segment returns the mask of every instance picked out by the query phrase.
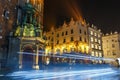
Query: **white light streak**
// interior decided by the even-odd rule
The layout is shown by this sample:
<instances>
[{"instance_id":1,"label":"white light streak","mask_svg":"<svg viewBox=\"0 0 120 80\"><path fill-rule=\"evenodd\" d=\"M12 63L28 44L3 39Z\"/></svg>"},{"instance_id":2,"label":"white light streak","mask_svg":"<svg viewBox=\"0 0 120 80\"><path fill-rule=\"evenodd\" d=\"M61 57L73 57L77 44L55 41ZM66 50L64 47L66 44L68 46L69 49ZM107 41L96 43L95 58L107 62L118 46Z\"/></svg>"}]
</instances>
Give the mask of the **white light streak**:
<instances>
[{"instance_id":1,"label":"white light streak","mask_svg":"<svg viewBox=\"0 0 120 80\"><path fill-rule=\"evenodd\" d=\"M68 77L79 76L79 78L83 79L88 78L99 77L100 76L113 75L118 74L117 71L113 70L110 68L106 68L102 69L98 69L86 70L79 70L81 71L76 70L72 71L73 70L69 71L71 70L67 71L54 71L56 72L52 71L54 72L41 70L35 71L37 70L23 71L14 72L12 73L7 75L7 76L12 77L16 79L23 78L21 79L36 80L47 80L51 79L49 80L54 79L64 78Z\"/></svg>"}]
</instances>

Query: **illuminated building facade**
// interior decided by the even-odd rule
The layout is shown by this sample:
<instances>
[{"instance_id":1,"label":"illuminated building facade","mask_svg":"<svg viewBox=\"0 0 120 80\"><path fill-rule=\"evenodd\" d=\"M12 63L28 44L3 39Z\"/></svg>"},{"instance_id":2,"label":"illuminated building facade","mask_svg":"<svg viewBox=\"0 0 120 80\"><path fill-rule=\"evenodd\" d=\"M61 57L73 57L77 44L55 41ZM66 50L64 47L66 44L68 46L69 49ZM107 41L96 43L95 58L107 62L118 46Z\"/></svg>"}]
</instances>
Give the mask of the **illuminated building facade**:
<instances>
[{"instance_id":1,"label":"illuminated building facade","mask_svg":"<svg viewBox=\"0 0 120 80\"><path fill-rule=\"evenodd\" d=\"M46 48L46 53L49 53L60 54L74 52L86 54L89 54L89 50L88 39L87 27L86 25L81 23L81 21L74 21L72 17L70 21L68 25L65 21L64 24L60 27L55 29L53 26L50 31L46 33L46 37L47 37L48 44Z\"/></svg>"},{"instance_id":2,"label":"illuminated building facade","mask_svg":"<svg viewBox=\"0 0 120 80\"><path fill-rule=\"evenodd\" d=\"M105 34L102 38L103 43L103 47L104 57L107 58L115 58L113 59L118 58L120 57L120 34L117 32L115 32L113 33L107 34L109 33Z\"/></svg>"},{"instance_id":3,"label":"illuminated building facade","mask_svg":"<svg viewBox=\"0 0 120 80\"><path fill-rule=\"evenodd\" d=\"M103 57L103 53L102 44L102 33L100 29L97 29L97 27L93 25L90 27L88 27L88 31L89 39L88 37L89 41L89 50L91 54L91 56L98 57ZM101 61L100 60L100 62L101 62Z\"/></svg>"},{"instance_id":4,"label":"illuminated building facade","mask_svg":"<svg viewBox=\"0 0 120 80\"><path fill-rule=\"evenodd\" d=\"M16 28L12 30L10 34L9 45L9 51L8 60L8 64L11 64L11 66L13 61L14 61L19 63L19 67L20 69L25 67L27 64L25 63L29 62L30 63L29 65L30 67L35 69L39 69L39 65L38 65L40 58L42 61L42 57L39 57L39 55L40 51L44 50L45 46L45 40L43 38L43 12L44 0L19 0L18 3L18 11L16 23ZM16 52L20 54L17 56ZM17 48L16 49L16 50L13 49Z\"/></svg>"},{"instance_id":5,"label":"illuminated building facade","mask_svg":"<svg viewBox=\"0 0 120 80\"><path fill-rule=\"evenodd\" d=\"M44 4L44 0L20 0L18 1L18 5L20 5L21 6L18 11L18 22L21 22L22 19L20 18L22 17L21 14L21 9L20 8L24 6L26 2L27 3L33 4L32 5L35 9L36 11L34 17L41 27L42 29L43 27L43 18Z\"/></svg>"}]
</instances>

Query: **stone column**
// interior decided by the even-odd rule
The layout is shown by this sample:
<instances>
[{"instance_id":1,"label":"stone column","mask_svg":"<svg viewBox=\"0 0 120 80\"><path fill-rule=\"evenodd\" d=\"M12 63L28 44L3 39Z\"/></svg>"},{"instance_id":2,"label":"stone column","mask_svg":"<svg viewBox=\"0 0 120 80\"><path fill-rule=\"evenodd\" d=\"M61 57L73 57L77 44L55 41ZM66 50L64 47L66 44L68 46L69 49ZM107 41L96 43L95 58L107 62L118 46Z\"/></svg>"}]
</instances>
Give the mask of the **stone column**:
<instances>
[{"instance_id":1,"label":"stone column","mask_svg":"<svg viewBox=\"0 0 120 80\"><path fill-rule=\"evenodd\" d=\"M19 69L22 69L23 65L22 64L23 55L22 46L20 43L20 47L19 60Z\"/></svg>"},{"instance_id":2,"label":"stone column","mask_svg":"<svg viewBox=\"0 0 120 80\"><path fill-rule=\"evenodd\" d=\"M33 17L32 19L32 14L30 14L30 23L32 23Z\"/></svg>"},{"instance_id":3,"label":"stone column","mask_svg":"<svg viewBox=\"0 0 120 80\"><path fill-rule=\"evenodd\" d=\"M39 50L38 52L39 48L39 45L37 43L36 47L36 51L35 60L33 67L34 69L38 70L39 68L38 61L39 63Z\"/></svg>"}]
</instances>

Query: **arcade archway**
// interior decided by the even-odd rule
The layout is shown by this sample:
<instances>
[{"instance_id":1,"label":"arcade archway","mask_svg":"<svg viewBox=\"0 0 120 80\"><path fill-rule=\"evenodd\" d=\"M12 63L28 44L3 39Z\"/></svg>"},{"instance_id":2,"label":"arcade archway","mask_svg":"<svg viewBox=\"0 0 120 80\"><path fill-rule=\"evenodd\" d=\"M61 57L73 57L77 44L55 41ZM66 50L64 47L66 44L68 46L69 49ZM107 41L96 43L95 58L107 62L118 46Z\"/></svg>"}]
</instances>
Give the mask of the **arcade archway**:
<instances>
[{"instance_id":1,"label":"arcade archway","mask_svg":"<svg viewBox=\"0 0 120 80\"><path fill-rule=\"evenodd\" d=\"M27 45L23 47L23 56L22 54L23 58L22 60L23 68L32 68L32 67L34 63L34 55L35 53L32 45Z\"/></svg>"}]
</instances>

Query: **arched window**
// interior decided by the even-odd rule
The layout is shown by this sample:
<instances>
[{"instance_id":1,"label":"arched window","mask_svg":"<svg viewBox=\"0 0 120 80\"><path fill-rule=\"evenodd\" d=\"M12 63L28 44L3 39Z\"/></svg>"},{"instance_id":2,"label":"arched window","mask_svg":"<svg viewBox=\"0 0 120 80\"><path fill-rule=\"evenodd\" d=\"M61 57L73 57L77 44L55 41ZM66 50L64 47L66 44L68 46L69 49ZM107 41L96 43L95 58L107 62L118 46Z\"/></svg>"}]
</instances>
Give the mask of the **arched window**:
<instances>
[{"instance_id":1,"label":"arched window","mask_svg":"<svg viewBox=\"0 0 120 80\"><path fill-rule=\"evenodd\" d=\"M71 48L71 52L75 52L75 48Z\"/></svg>"},{"instance_id":2,"label":"arched window","mask_svg":"<svg viewBox=\"0 0 120 80\"><path fill-rule=\"evenodd\" d=\"M67 49L63 49L63 53L66 53L67 51Z\"/></svg>"},{"instance_id":3,"label":"arched window","mask_svg":"<svg viewBox=\"0 0 120 80\"><path fill-rule=\"evenodd\" d=\"M4 14L5 19L9 19L9 11L8 10L4 10L3 16Z\"/></svg>"},{"instance_id":4,"label":"arched window","mask_svg":"<svg viewBox=\"0 0 120 80\"><path fill-rule=\"evenodd\" d=\"M57 49L56 52L58 54L60 54L60 49Z\"/></svg>"}]
</instances>

